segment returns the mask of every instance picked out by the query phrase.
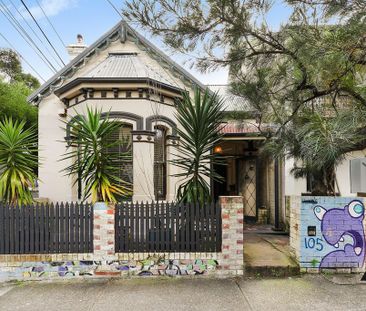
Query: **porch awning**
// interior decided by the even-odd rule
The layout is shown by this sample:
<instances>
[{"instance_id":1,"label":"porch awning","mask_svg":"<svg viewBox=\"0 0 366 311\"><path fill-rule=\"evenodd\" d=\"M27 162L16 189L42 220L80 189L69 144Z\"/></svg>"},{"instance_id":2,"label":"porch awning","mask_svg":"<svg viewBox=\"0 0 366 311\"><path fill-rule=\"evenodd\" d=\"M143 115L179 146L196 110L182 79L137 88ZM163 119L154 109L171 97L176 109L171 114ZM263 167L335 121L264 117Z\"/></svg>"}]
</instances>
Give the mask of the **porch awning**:
<instances>
[{"instance_id":1,"label":"porch awning","mask_svg":"<svg viewBox=\"0 0 366 311\"><path fill-rule=\"evenodd\" d=\"M261 133L259 129L257 124L251 123L233 123L229 122L224 124L223 125L220 131L220 133L225 134L259 134Z\"/></svg>"}]
</instances>

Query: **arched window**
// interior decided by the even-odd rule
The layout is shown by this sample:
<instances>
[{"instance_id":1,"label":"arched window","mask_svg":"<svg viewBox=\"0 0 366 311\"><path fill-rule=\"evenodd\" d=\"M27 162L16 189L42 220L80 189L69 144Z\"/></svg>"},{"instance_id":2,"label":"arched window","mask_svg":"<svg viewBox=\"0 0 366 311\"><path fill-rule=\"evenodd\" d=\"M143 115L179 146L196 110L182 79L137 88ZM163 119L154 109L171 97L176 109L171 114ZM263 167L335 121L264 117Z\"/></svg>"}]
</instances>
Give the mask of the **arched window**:
<instances>
[{"instance_id":1,"label":"arched window","mask_svg":"<svg viewBox=\"0 0 366 311\"><path fill-rule=\"evenodd\" d=\"M119 128L110 136L109 141L118 143L108 148L107 153L110 152L117 153L121 155L115 162L114 166L117 172L117 176L122 180L131 184L131 190L133 183L133 165L132 134L133 126L130 124L121 122ZM71 146L77 150L77 162L81 162L82 151L77 138L78 136L79 128L72 119L67 125L66 131L68 135L64 138L68 141L68 145ZM78 171L76 176L77 196L80 201L83 196L83 190L84 186L82 180L81 171ZM117 199L121 200L132 199L132 193L131 197L117 198Z\"/></svg>"},{"instance_id":2,"label":"arched window","mask_svg":"<svg viewBox=\"0 0 366 311\"><path fill-rule=\"evenodd\" d=\"M118 141L118 144L110 148L110 152L117 152L120 154L120 158L116 161L115 165L118 172L117 174L120 179L127 182L131 184L131 189L133 184L133 155L132 132L133 128L131 124L122 123L118 130L113 133L110 138L112 142ZM131 199L131 197L126 198L117 198L120 200Z\"/></svg>"},{"instance_id":3,"label":"arched window","mask_svg":"<svg viewBox=\"0 0 366 311\"><path fill-rule=\"evenodd\" d=\"M166 166L167 166L166 161L166 129L161 126L155 126L154 155L154 192L156 200L165 200L166 198L167 179Z\"/></svg>"}]
</instances>

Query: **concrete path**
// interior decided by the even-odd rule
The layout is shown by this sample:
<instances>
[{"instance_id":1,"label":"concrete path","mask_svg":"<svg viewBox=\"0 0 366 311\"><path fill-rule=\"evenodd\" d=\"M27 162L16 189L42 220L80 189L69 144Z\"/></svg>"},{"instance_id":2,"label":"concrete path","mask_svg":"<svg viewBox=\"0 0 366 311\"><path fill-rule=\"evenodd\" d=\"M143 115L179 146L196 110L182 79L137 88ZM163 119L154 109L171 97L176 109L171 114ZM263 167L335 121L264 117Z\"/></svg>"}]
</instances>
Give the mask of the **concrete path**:
<instances>
[{"instance_id":1,"label":"concrete path","mask_svg":"<svg viewBox=\"0 0 366 311\"><path fill-rule=\"evenodd\" d=\"M231 311L244 310L275 311L279 310L314 311L332 311L345 310L349 311L366 310L366 285L362 284L348 285L337 285L327 280L325 276L307 276L302 278L282 279L266 279L258 280L252 279L226 280L174 278L152 278L125 280L97 280L79 281L75 280L56 283L36 282L22 283L0 286L0 311L22 310L31 311L45 310L49 311L60 310L73 310L108 311L121 310L125 311L154 310L162 311L167 310L173 311L186 310Z\"/></svg>"},{"instance_id":2,"label":"concrete path","mask_svg":"<svg viewBox=\"0 0 366 311\"><path fill-rule=\"evenodd\" d=\"M272 231L270 226L263 225L261 226L255 226L245 225L244 232L244 259L246 272L252 275L269 275L276 276L286 274L289 270L298 274L299 270L297 264L291 257L289 247L289 237L286 235L277 233Z\"/></svg>"}]
</instances>

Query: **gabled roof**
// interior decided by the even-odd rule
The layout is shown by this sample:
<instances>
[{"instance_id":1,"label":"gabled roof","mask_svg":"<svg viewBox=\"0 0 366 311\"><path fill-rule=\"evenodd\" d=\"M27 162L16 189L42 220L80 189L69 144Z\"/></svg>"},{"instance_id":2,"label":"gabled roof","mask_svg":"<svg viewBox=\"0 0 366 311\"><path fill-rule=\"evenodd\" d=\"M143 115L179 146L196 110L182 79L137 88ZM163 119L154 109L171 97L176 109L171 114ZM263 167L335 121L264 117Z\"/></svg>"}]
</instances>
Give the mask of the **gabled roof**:
<instances>
[{"instance_id":1,"label":"gabled roof","mask_svg":"<svg viewBox=\"0 0 366 311\"><path fill-rule=\"evenodd\" d=\"M147 78L151 79L173 86L179 87L176 81L170 77L168 72L166 70L158 68L154 68L145 63L142 59L135 54L127 54L111 53L107 58L94 68L84 75L84 77L89 78Z\"/></svg>"},{"instance_id":2,"label":"gabled roof","mask_svg":"<svg viewBox=\"0 0 366 311\"><path fill-rule=\"evenodd\" d=\"M159 66L155 68L147 64L141 56L136 53L115 52L110 54L103 61L84 74L74 79L55 90L54 93L59 96L82 83L97 83L101 84L108 83L145 83L151 86L160 87L181 94L184 90L179 85L178 80L170 74L169 70Z\"/></svg>"},{"instance_id":3,"label":"gabled roof","mask_svg":"<svg viewBox=\"0 0 366 311\"><path fill-rule=\"evenodd\" d=\"M172 73L184 81L187 85L200 87L202 89L206 89L206 86L203 84L181 66L175 62L140 34L124 21L121 21L106 33L63 68L59 71L28 97L28 102L39 102L42 98L47 96L64 85L64 81L71 78L78 69L84 66L89 59L100 51L108 47L110 43L119 40L124 43L129 38L133 38L137 44L141 46L155 58L164 66L169 67Z\"/></svg>"}]
</instances>

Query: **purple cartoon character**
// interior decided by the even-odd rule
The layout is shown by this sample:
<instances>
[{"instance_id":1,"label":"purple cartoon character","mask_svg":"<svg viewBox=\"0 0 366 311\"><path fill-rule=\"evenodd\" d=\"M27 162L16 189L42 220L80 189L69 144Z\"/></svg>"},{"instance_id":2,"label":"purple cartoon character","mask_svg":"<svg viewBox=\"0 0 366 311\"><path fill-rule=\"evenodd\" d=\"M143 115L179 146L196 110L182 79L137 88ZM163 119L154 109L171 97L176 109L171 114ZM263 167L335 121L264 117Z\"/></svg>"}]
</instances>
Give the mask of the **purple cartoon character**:
<instances>
[{"instance_id":1,"label":"purple cartoon character","mask_svg":"<svg viewBox=\"0 0 366 311\"><path fill-rule=\"evenodd\" d=\"M321 222L321 231L324 238L327 243L335 248L339 248L341 242L344 246L344 249L335 250L327 254L322 260L320 264L320 268L351 267L363 267L365 256L365 236L363 222L365 209L363 203L357 200L353 200L347 205L343 209L335 208L327 210L318 205L314 207L314 212L316 216ZM346 238L348 236L353 239Z\"/></svg>"}]
</instances>

